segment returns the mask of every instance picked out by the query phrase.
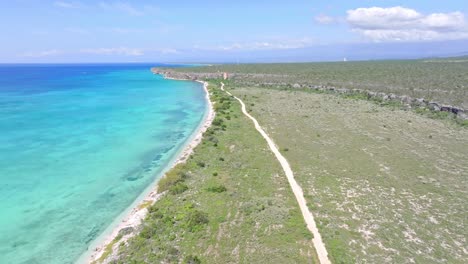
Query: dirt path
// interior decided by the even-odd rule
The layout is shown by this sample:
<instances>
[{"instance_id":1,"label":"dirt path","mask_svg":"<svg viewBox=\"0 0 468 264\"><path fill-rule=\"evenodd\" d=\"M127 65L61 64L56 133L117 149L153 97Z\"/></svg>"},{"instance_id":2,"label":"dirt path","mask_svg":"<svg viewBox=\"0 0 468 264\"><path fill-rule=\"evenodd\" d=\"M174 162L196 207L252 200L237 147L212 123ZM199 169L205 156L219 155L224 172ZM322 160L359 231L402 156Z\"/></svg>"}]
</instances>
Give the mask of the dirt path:
<instances>
[{"instance_id":1,"label":"dirt path","mask_svg":"<svg viewBox=\"0 0 468 264\"><path fill-rule=\"evenodd\" d=\"M308 228L314 237L312 241L315 248L317 252L318 257L321 264L327 264L331 263L328 257L328 253L322 240L321 236L317 227L313 216L306 204L302 189L295 180L293 172L287 160L280 152L273 141L262 128L259 124L258 121L247 112L245 105L242 100L237 97L233 95L229 92L224 90L224 83L221 82L221 90L224 91L229 95L233 97L241 103L242 109L243 114L253 121L256 129L263 137L267 142L271 150L274 154L280 163L287 177L289 183L295 196L298 203L304 219L306 223Z\"/></svg>"}]
</instances>

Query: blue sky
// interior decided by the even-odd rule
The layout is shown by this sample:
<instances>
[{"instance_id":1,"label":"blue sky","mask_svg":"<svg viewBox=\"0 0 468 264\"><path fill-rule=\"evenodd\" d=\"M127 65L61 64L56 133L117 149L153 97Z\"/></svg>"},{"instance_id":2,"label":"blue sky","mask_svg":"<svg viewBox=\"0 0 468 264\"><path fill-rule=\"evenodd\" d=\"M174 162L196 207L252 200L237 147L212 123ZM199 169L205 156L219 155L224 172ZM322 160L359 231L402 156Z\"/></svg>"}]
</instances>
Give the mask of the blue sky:
<instances>
[{"instance_id":1,"label":"blue sky","mask_svg":"<svg viewBox=\"0 0 468 264\"><path fill-rule=\"evenodd\" d=\"M300 0L280 1L275 0L265 1L244 0L230 1L198 0L168 1L56 0L11 0L0 2L0 62L134 62L209 61L259 60L274 61L276 57L285 60L332 60L347 54L351 57L367 59L384 58L410 45L415 51L414 56L426 56L413 47L420 45L422 50L434 51L433 45L437 45L439 54L468 52L464 47L468 39L468 1L457 0L407 1L379 0L355 1L351 0L305 1ZM357 56L369 48L376 50L375 55L366 53L368 57ZM386 52L386 45L396 50ZM332 55L338 49L339 56ZM302 50L307 56L300 56Z\"/></svg>"}]
</instances>

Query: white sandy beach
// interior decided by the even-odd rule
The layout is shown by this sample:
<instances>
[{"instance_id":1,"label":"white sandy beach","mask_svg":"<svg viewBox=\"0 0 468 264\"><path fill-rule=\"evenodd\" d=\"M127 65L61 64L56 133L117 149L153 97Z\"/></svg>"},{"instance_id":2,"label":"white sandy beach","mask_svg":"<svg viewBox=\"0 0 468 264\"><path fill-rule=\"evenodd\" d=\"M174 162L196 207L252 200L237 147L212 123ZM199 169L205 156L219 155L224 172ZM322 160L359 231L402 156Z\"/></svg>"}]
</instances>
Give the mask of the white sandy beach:
<instances>
[{"instance_id":1,"label":"white sandy beach","mask_svg":"<svg viewBox=\"0 0 468 264\"><path fill-rule=\"evenodd\" d=\"M149 193L143 197L139 197L131 207L131 210L126 210L117 220L123 219L117 223L111 224L108 229L104 232L102 236L97 239L92 243L87 251L80 258L76 263L91 263L100 259L105 252L108 245L112 243L115 238L119 235L119 231L123 229L133 229L140 225L147 214L148 210L147 209L148 205L155 203L164 193L158 193L156 188L156 186L158 180L151 184ZM208 82L196 81L203 84L206 95L206 99L208 104L208 108L203 121L192 136L188 143L172 162L167 171L180 163L184 163L189 157L193 151L194 148L201 142L203 134L210 126L215 116L215 114L207 86L208 86ZM119 241L125 241L134 235L134 231L123 236ZM121 243L117 243L113 246L114 250ZM166 78L170 80L174 78Z\"/></svg>"}]
</instances>

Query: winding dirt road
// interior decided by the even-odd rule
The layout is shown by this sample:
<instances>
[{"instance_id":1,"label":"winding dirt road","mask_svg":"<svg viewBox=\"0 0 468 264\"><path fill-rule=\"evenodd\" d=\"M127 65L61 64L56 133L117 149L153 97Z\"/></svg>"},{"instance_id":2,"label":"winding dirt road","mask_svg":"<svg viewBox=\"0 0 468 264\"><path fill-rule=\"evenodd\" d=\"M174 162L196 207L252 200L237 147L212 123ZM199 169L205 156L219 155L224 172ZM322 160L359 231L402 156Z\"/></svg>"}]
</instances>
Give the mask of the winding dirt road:
<instances>
[{"instance_id":1,"label":"winding dirt road","mask_svg":"<svg viewBox=\"0 0 468 264\"><path fill-rule=\"evenodd\" d=\"M242 109L243 114L253 121L256 129L263 137L267 142L271 150L274 154L280 163L287 177L289 183L297 201L300 207L301 212L309 230L313 235L312 241L317 253L319 260L321 264L329 264L331 263L328 257L328 253L322 239L313 216L306 204L302 189L295 180L293 172L287 160L280 152L273 141L262 128L259 124L257 120L246 111L246 107L242 100L232 94L224 89L224 83L221 82L221 90L225 92L240 102Z\"/></svg>"}]
</instances>

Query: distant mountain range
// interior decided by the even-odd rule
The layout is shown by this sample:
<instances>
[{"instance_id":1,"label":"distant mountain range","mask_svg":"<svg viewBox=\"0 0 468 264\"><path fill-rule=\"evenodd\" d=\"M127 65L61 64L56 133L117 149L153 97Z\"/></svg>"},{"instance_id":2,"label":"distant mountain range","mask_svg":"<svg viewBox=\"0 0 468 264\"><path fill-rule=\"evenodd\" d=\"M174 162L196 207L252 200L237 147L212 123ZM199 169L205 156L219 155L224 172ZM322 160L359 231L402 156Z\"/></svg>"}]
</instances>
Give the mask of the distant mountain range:
<instances>
[{"instance_id":1,"label":"distant mountain range","mask_svg":"<svg viewBox=\"0 0 468 264\"><path fill-rule=\"evenodd\" d=\"M302 62L325 61L342 61L346 58L347 61L365 60L402 59L436 58L443 57L449 57L468 56L468 40L459 40L455 41L406 43L399 42L391 43L370 43L319 45L305 48L276 50L235 51L211 51L183 52L167 59L176 62L185 62L190 61L214 63L226 63L267 62Z\"/></svg>"}]
</instances>

